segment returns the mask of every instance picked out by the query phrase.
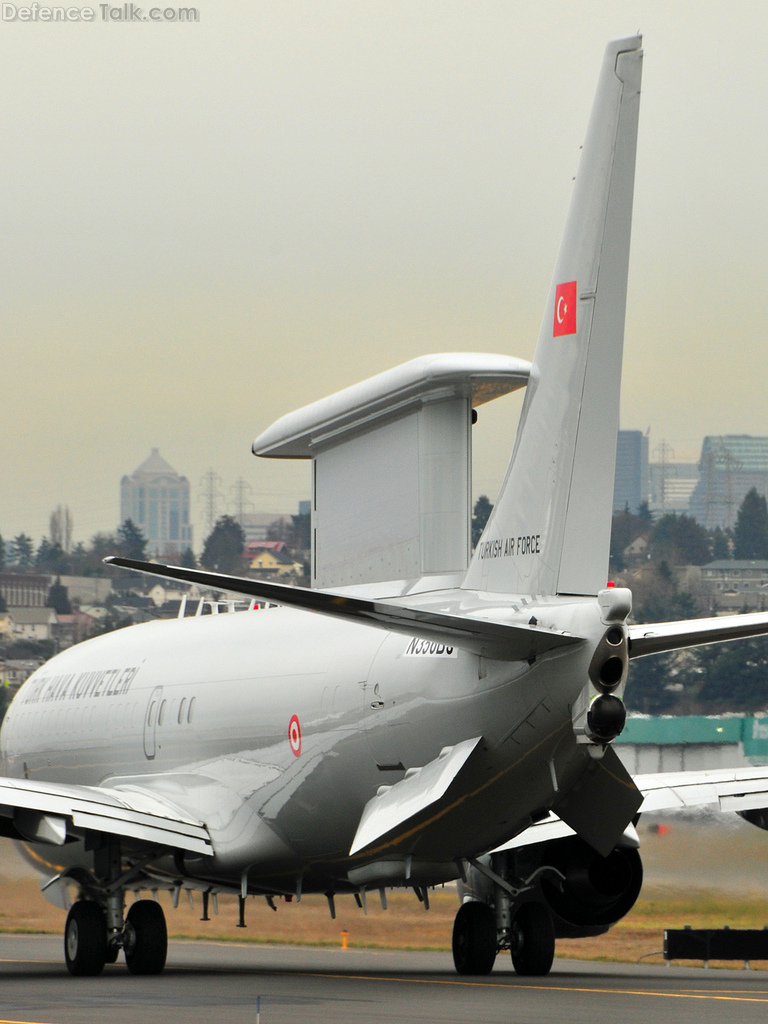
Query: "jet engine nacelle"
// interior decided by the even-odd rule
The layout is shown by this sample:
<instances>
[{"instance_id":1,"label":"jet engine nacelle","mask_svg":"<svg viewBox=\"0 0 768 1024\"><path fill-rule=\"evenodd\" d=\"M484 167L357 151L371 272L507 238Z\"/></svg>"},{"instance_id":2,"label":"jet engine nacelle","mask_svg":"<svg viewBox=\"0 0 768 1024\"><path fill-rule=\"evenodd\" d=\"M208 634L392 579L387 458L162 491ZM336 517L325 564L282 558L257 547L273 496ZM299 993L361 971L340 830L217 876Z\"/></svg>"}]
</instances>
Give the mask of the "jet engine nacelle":
<instances>
[{"instance_id":1,"label":"jet engine nacelle","mask_svg":"<svg viewBox=\"0 0 768 1024\"><path fill-rule=\"evenodd\" d=\"M503 874L516 887L526 878L535 880L510 904L510 917L514 918L523 904L532 901L543 903L550 909L557 938L574 938L600 935L628 913L637 900L642 884L642 864L638 849L628 846L618 846L606 857L602 857L577 835L485 857L480 860ZM466 872L466 880L458 883L461 900L477 900L494 908L497 890L490 876L471 866ZM506 868L499 861L503 857L507 858Z\"/></svg>"},{"instance_id":2,"label":"jet engine nacelle","mask_svg":"<svg viewBox=\"0 0 768 1024\"><path fill-rule=\"evenodd\" d=\"M575 937L602 933L627 914L637 900L642 884L642 863L638 849L619 845L606 857L601 856L579 837L575 836L544 844L540 863L554 868L565 878L561 878L553 872L543 873L540 883L541 895L552 912L557 937Z\"/></svg>"}]
</instances>

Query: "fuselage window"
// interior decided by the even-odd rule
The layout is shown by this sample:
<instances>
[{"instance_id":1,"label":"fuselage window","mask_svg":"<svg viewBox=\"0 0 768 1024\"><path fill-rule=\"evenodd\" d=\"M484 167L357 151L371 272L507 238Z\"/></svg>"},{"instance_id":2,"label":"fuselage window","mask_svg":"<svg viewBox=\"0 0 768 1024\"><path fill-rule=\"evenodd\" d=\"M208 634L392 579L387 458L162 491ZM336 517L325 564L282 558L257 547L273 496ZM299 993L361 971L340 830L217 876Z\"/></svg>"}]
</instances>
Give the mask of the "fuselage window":
<instances>
[{"instance_id":1,"label":"fuselage window","mask_svg":"<svg viewBox=\"0 0 768 1024\"><path fill-rule=\"evenodd\" d=\"M178 723L181 724L183 723L186 706L186 698L182 698L179 708L178 717Z\"/></svg>"},{"instance_id":2,"label":"fuselage window","mask_svg":"<svg viewBox=\"0 0 768 1024\"><path fill-rule=\"evenodd\" d=\"M168 701L163 700L160 706L158 717L158 725L162 726L164 721L166 705Z\"/></svg>"},{"instance_id":3,"label":"fuselage window","mask_svg":"<svg viewBox=\"0 0 768 1024\"><path fill-rule=\"evenodd\" d=\"M193 713L195 706L196 702L196 698L194 696L190 701L187 716L187 722L191 724L193 717Z\"/></svg>"}]
</instances>

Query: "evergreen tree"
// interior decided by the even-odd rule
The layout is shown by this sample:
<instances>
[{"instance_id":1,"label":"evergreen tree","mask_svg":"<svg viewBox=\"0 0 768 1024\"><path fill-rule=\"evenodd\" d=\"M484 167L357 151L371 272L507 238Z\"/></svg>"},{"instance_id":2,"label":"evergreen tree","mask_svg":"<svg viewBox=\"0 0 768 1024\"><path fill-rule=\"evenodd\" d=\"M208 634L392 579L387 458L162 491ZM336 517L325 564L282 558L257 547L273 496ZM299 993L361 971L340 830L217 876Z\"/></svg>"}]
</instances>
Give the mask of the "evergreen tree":
<instances>
[{"instance_id":1,"label":"evergreen tree","mask_svg":"<svg viewBox=\"0 0 768 1024\"><path fill-rule=\"evenodd\" d=\"M32 566L34 555L34 547L32 538L22 532L13 539L13 560L16 565L21 568L28 568Z\"/></svg>"},{"instance_id":2,"label":"evergreen tree","mask_svg":"<svg viewBox=\"0 0 768 1024\"><path fill-rule=\"evenodd\" d=\"M119 543L116 534L108 534L99 532L92 537L89 548L84 550L80 566L80 572L87 576L103 576L107 574L107 567L102 563L105 557L115 555L119 550ZM77 547L73 555L78 551ZM115 571L110 568L110 572Z\"/></svg>"},{"instance_id":3,"label":"evergreen tree","mask_svg":"<svg viewBox=\"0 0 768 1024\"><path fill-rule=\"evenodd\" d=\"M181 556L180 565L187 568L197 568L197 561L191 547L187 547L183 552Z\"/></svg>"},{"instance_id":4,"label":"evergreen tree","mask_svg":"<svg viewBox=\"0 0 768 1024\"><path fill-rule=\"evenodd\" d=\"M67 573L70 567L67 557L59 544L50 542L47 537L42 537L35 556L35 563L38 568L45 572L58 574Z\"/></svg>"},{"instance_id":5,"label":"evergreen tree","mask_svg":"<svg viewBox=\"0 0 768 1024\"><path fill-rule=\"evenodd\" d=\"M3 540L2 535L0 535L0 571L2 571L5 566L6 556L6 549L5 544Z\"/></svg>"},{"instance_id":6,"label":"evergreen tree","mask_svg":"<svg viewBox=\"0 0 768 1024\"><path fill-rule=\"evenodd\" d=\"M637 517L644 525L649 530L653 526L654 518L653 512L651 510L647 500L641 502L637 510Z\"/></svg>"},{"instance_id":7,"label":"evergreen tree","mask_svg":"<svg viewBox=\"0 0 768 1024\"><path fill-rule=\"evenodd\" d=\"M715 560L724 560L730 558L730 552L728 534L719 526L714 528L711 534L712 558Z\"/></svg>"},{"instance_id":8,"label":"evergreen tree","mask_svg":"<svg viewBox=\"0 0 768 1024\"><path fill-rule=\"evenodd\" d=\"M704 713L713 714L732 712L754 713L768 709L768 638L760 637L700 649L699 662L703 670L704 680L699 693L699 699Z\"/></svg>"},{"instance_id":9,"label":"evergreen tree","mask_svg":"<svg viewBox=\"0 0 768 1024\"><path fill-rule=\"evenodd\" d=\"M241 527L233 517L226 515L219 518L205 541L200 563L204 568L230 574L243 574L243 554L245 543L245 534Z\"/></svg>"},{"instance_id":10,"label":"evergreen tree","mask_svg":"<svg viewBox=\"0 0 768 1024\"><path fill-rule=\"evenodd\" d=\"M734 535L734 558L739 559L768 559L768 508L765 496L758 494L754 486L746 495L738 511Z\"/></svg>"},{"instance_id":11,"label":"evergreen tree","mask_svg":"<svg viewBox=\"0 0 768 1024\"><path fill-rule=\"evenodd\" d=\"M50 607L54 609L57 614L71 614L71 607L68 596L68 588L62 585L60 577L58 577L55 583L50 587L47 598L46 607Z\"/></svg>"},{"instance_id":12,"label":"evergreen tree","mask_svg":"<svg viewBox=\"0 0 768 1024\"><path fill-rule=\"evenodd\" d=\"M650 547L654 559L662 559L674 566L685 565L703 565L711 560L708 532L692 517L684 513L680 515L669 513L660 518L653 528L650 538Z\"/></svg>"},{"instance_id":13,"label":"evergreen tree","mask_svg":"<svg viewBox=\"0 0 768 1024\"><path fill-rule=\"evenodd\" d=\"M471 541L473 550L477 545L491 513L493 506L486 495L480 495L474 506L471 524Z\"/></svg>"},{"instance_id":14,"label":"evergreen tree","mask_svg":"<svg viewBox=\"0 0 768 1024\"><path fill-rule=\"evenodd\" d=\"M146 550L147 540L140 528L135 525L131 518L127 518L119 528L117 534L120 553L123 557L139 561L146 560Z\"/></svg>"}]
</instances>

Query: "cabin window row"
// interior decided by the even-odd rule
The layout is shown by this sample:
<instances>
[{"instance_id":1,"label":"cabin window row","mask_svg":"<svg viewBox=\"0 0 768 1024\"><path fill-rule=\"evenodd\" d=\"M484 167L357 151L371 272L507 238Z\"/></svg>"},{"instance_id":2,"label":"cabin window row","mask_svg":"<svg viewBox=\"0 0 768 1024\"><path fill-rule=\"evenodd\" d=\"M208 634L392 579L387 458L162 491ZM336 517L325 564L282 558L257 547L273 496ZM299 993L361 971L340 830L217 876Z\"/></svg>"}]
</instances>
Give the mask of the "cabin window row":
<instances>
[{"instance_id":1,"label":"cabin window row","mask_svg":"<svg viewBox=\"0 0 768 1024\"><path fill-rule=\"evenodd\" d=\"M157 713L157 725L161 727L165 724L170 724L175 720L177 725L191 724L194 716L196 701L196 696L189 699L182 697L175 714L172 705L176 702L165 699L159 702L152 701L147 718L147 724L151 729L155 724L155 716Z\"/></svg>"}]
</instances>

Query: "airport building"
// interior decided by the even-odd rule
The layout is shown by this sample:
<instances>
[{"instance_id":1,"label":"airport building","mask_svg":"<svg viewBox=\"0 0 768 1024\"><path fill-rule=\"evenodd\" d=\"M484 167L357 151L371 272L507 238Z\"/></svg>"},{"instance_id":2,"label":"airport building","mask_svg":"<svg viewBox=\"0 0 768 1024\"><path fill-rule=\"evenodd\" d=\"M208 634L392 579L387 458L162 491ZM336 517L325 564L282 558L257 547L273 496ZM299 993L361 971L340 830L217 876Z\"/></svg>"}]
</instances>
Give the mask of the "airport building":
<instances>
[{"instance_id":1,"label":"airport building","mask_svg":"<svg viewBox=\"0 0 768 1024\"><path fill-rule=\"evenodd\" d=\"M185 549L192 546L192 527L189 520L190 496L190 485L186 477L180 475L161 457L157 448L153 448L149 457L129 476L123 476L121 483L121 523L130 518L147 539L147 554L152 557L181 555Z\"/></svg>"},{"instance_id":2,"label":"airport building","mask_svg":"<svg viewBox=\"0 0 768 1024\"><path fill-rule=\"evenodd\" d=\"M622 733L615 741L616 752L631 774L688 771L768 765L768 716L729 715L725 716L638 716L629 717Z\"/></svg>"}]
</instances>

